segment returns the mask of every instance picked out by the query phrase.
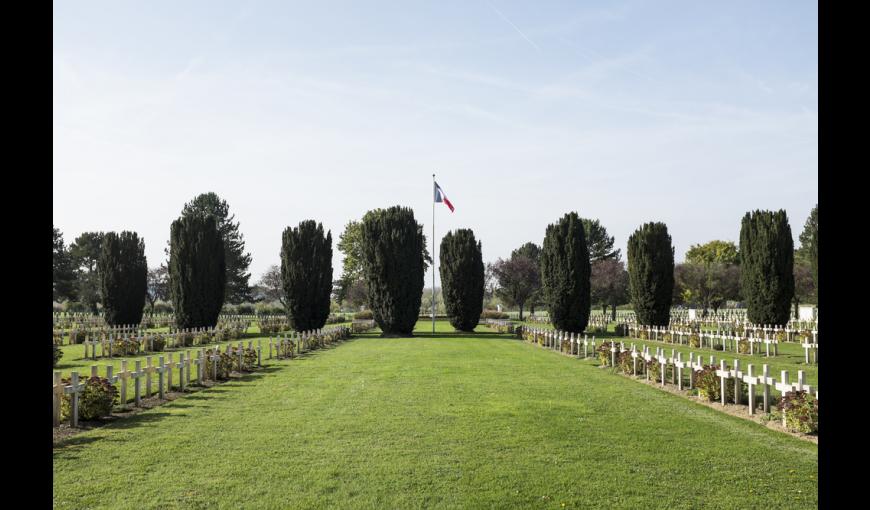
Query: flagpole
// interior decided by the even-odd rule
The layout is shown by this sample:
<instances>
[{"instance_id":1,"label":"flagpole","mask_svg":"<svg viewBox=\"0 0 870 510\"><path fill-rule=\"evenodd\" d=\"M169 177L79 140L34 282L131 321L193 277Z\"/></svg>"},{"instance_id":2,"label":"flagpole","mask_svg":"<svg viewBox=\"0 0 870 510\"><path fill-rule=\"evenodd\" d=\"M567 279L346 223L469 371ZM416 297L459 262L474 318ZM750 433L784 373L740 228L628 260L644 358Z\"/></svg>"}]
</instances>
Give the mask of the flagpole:
<instances>
[{"instance_id":1,"label":"flagpole","mask_svg":"<svg viewBox=\"0 0 870 510\"><path fill-rule=\"evenodd\" d=\"M435 316L436 312L435 291L435 271L436 267L435 260L436 262L435 243L435 202L434 198L435 174L432 174L433 182L432 223L432 257L433 261L432 270L433 270L432 277L433 284L432 295L432 332L434 337L435 331Z\"/></svg>"}]
</instances>

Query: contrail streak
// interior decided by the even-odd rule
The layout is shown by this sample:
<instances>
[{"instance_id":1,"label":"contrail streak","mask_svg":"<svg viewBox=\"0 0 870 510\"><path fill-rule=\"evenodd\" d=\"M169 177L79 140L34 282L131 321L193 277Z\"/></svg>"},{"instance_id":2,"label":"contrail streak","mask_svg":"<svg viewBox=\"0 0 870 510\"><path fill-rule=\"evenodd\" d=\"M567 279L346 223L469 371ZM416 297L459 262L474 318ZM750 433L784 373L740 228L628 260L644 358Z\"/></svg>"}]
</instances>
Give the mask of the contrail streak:
<instances>
[{"instance_id":1,"label":"contrail streak","mask_svg":"<svg viewBox=\"0 0 870 510\"><path fill-rule=\"evenodd\" d=\"M504 20L509 24L529 43L537 50L540 51L540 47L536 44L530 39L512 22L500 11L493 5L488 1L486 3Z\"/></svg>"}]
</instances>

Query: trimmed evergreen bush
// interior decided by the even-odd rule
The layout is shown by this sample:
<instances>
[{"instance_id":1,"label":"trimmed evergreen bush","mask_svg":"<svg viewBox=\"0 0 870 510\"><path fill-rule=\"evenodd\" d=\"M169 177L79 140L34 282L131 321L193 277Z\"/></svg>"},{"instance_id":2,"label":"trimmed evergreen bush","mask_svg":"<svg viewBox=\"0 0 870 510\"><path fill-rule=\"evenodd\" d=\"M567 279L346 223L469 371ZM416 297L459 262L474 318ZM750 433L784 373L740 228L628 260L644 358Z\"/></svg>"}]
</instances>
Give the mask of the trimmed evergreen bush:
<instances>
[{"instance_id":1,"label":"trimmed evergreen bush","mask_svg":"<svg viewBox=\"0 0 870 510\"><path fill-rule=\"evenodd\" d=\"M390 208L369 211L362 219L361 238L364 276L368 284L367 290L368 300L374 319L385 335L411 335L418 319L424 283L425 262L424 258L425 240L421 225L416 222L412 208L395 206Z\"/></svg>"},{"instance_id":2,"label":"trimmed evergreen bush","mask_svg":"<svg viewBox=\"0 0 870 510\"><path fill-rule=\"evenodd\" d=\"M187 328L212 327L216 325L224 300L226 277L223 242L217 229L214 216L187 215L173 222L171 228L169 270L171 295L177 328Z\"/></svg>"},{"instance_id":3,"label":"trimmed evergreen bush","mask_svg":"<svg viewBox=\"0 0 870 510\"><path fill-rule=\"evenodd\" d=\"M144 241L134 232L124 231L119 234L112 232L106 233L103 238L100 255L97 261L97 269L100 276L101 294L105 322L109 325L139 324L142 318L145 304L147 285L147 263L144 251Z\"/></svg>"},{"instance_id":4,"label":"trimmed evergreen bush","mask_svg":"<svg viewBox=\"0 0 870 510\"><path fill-rule=\"evenodd\" d=\"M773 211L754 211L746 214L742 221L740 234L741 288L747 307L747 317L750 322L757 324L785 325L790 317L791 305L794 294L794 251L792 233L785 210Z\"/></svg>"},{"instance_id":5,"label":"trimmed evergreen bush","mask_svg":"<svg viewBox=\"0 0 870 510\"><path fill-rule=\"evenodd\" d=\"M451 231L442 239L440 250L440 273L444 303L451 325L459 331L472 332L479 322L483 306L484 282L484 268L480 242L476 241L473 231L469 229L459 229L455 233Z\"/></svg>"},{"instance_id":6,"label":"trimmed evergreen bush","mask_svg":"<svg viewBox=\"0 0 870 510\"><path fill-rule=\"evenodd\" d=\"M298 331L305 331L322 328L325 324L330 312L330 297L332 289L332 243L331 232L324 234L323 225L312 220L306 220L299 223L298 227L285 229L282 236L281 259L281 272L282 284L290 327Z\"/></svg>"},{"instance_id":7,"label":"trimmed evergreen bush","mask_svg":"<svg viewBox=\"0 0 870 510\"><path fill-rule=\"evenodd\" d=\"M647 326L667 326L670 321L670 310L673 296L674 280L674 250L665 223L651 222L641 226L629 237L627 255L631 301L639 324Z\"/></svg>"},{"instance_id":8,"label":"trimmed evergreen bush","mask_svg":"<svg viewBox=\"0 0 870 510\"><path fill-rule=\"evenodd\" d=\"M576 212L571 212L562 217L558 222L547 227L541 253L541 275L543 296L548 309L550 320L555 329L578 334L586 329L590 314L590 279L591 269L583 224Z\"/></svg>"}]
</instances>

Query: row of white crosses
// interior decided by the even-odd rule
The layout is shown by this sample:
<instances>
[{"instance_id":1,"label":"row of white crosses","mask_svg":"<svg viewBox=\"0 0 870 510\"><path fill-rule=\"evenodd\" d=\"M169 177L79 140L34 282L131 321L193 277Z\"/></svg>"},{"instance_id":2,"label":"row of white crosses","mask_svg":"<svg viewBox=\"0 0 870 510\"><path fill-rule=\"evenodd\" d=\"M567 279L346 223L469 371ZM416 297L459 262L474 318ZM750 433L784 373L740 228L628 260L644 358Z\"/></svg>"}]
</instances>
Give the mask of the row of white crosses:
<instances>
[{"instance_id":1,"label":"row of white crosses","mask_svg":"<svg viewBox=\"0 0 870 510\"><path fill-rule=\"evenodd\" d=\"M336 340L348 338L353 330L346 326L337 326L335 327L308 331L285 333L274 337L269 337L269 359L273 359L273 348L277 359L291 358L322 344L328 344Z\"/></svg>"},{"instance_id":2,"label":"row of white crosses","mask_svg":"<svg viewBox=\"0 0 870 510\"><path fill-rule=\"evenodd\" d=\"M770 390L772 386L782 396L791 391L804 391L818 398L818 389L806 384L804 370L798 370L798 382L790 383L788 371L782 370L779 382L769 375L769 368L767 364L762 364L762 375L755 375L753 363L748 365L746 374L740 370L740 359L735 359L732 368L728 368L725 361L721 359L716 375L720 377L721 385L720 390L722 406L726 404L726 384L734 384L735 392L735 404L740 405L740 383L744 381L748 385L749 415L754 414L756 405L755 397L756 387L761 387L763 402L762 407L765 413L770 412ZM630 352L633 359L633 374L637 377L639 361L644 363L644 371L649 381L652 375L647 368L652 360L659 362L660 372L656 378L664 387L668 365L673 367L672 380L681 391L683 387L683 370L687 370L689 375L688 381L689 389L693 389L694 381L694 373L704 370L703 358L690 352L688 360L684 360L682 354L672 349L670 356L666 356L664 348L656 347L655 354L651 354L649 346L642 346L640 351L633 342L628 349L622 341L617 348L616 342L610 342L611 366L615 366L618 353ZM537 328L525 328L525 335L536 343L541 337L543 345L554 349L566 339L571 345L570 354L579 356L579 344L584 346L584 358L588 357L587 347L590 343L584 334L583 341L576 335L560 331ZM711 355L709 359L709 365L716 366L715 357ZM594 336L590 345L595 353L595 341ZM578 349L575 354L574 345Z\"/></svg>"},{"instance_id":3,"label":"row of white crosses","mask_svg":"<svg viewBox=\"0 0 870 510\"><path fill-rule=\"evenodd\" d=\"M584 359L589 357L589 352L595 353L596 347L595 335L591 340L584 334L582 340L579 333L576 334L536 327L523 327L523 333L524 338L544 347L559 351L563 350L563 345L567 345L568 349L568 354L574 356L580 357L580 350L582 345Z\"/></svg>"},{"instance_id":4,"label":"row of white crosses","mask_svg":"<svg viewBox=\"0 0 870 510\"><path fill-rule=\"evenodd\" d=\"M168 392L173 388L172 367L177 368L179 372L179 386L182 393L191 383L192 366L196 371L196 380L201 383L206 378L217 379L217 363L220 358L221 347L217 345L212 351L213 355L207 356L205 348L198 349L195 360L189 350L179 354L178 362L174 362L174 353L168 353L167 357L160 355L155 366L152 356L146 357L146 366L142 368L142 360L134 360L135 369L131 371L128 367L128 360L121 360L121 371L114 375L112 364L105 367L106 379L112 384L119 383L119 400L122 407L127 405L128 384L132 381L134 392L134 406L141 407L142 389L142 381L144 377L145 397L151 397L152 391L153 375L157 375L158 398L165 399L164 387ZM61 373L57 370L54 374L53 397L53 424L56 428L60 423L61 398L65 395L71 395L71 411L70 420L73 427L78 426L78 414L79 394L84 390L84 383L80 383L78 371L71 372L70 384L63 384ZM237 348L228 343L226 351L237 356L237 368L241 371L244 366L244 342L238 342ZM262 348L259 344L256 349L258 366L262 366ZM91 377L97 377L99 367L95 364L91 368ZM253 349L253 341L247 341L247 349ZM206 376L206 372L210 373L211 377Z\"/></svg>"},{"instance_id":5,"label":"row of white crosses","mask_svg":"<svg viewBox=\"0 0 870 510\"><path fill-rule=\"evenodd\" d=\"M191 334L199 336L204 334L212 338L221 331L221 327L200 327L196 328L177 329L170 333L146 333L142 330L131 330L123 329L118 331L129 331L134 334L120 334L116 335L112 333L105 334L101 337L88 339L84 343L84 357L96 360L97 356L96 347L100 346L100 356L112 358L115 352L115 342L121 340L135 340L137 347L137 352L154 352L154 340L159 337L164 338L169 346L184 347L181 343L181 336Z\"/></svg>"},{"instance_id":6,"label":"row of white crosses","mask_svg":"<svg viewBox=\"0 0 870 510\"><path fill-rule=\"evenodd\" d=\"M723 350L740 351L740 344L744 342L749 344L749 355L761 353L761 345L764 344L765 357L771 357L771 347L774 356L778 355L778 349L779 341L773 333L777 328L769 327L760 327L746 330L745 335L739 335L735 332L706 332L695 330L670 327L640 326L628 325L628 336L639 339L641 332L645 332L648 340L662 341L667 334L671 337L671 342L688 345L690 339L693 335L699 338L700 348L708 347L712 349L717 345L721 346ZM818 362L818 355L817 331L813 331L813 341L800 344L805 349L805 363L810 364L810 351L812 351L813 364ZM759 335L763 332L764 338Z\"/></svg>"}]
</instances>

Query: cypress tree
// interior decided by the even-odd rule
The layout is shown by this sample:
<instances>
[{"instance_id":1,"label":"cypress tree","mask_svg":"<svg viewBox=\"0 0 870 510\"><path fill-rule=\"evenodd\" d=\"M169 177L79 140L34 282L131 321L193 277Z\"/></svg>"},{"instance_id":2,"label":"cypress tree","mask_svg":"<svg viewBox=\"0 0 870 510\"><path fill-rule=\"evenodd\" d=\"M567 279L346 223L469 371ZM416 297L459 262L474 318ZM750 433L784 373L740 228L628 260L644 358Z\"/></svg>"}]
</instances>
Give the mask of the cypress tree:
<instances>
[{"instance_id":1,"label":"cypress tree","mask_svg":"<svg viewBox=\"0 0 870 510\"><path fill-rule=\"evenodd\" d=\"M557 223L548 225L546 231L541 254L541 277L544 300L548 308L551 321L555 328L568 332L579 333L586 329L590 313L590 276L591 272L588 248L586 242L583 223L575 211L562 217Z\"/></svg>"},{"instance_id":2,"label":"cypress tree","mask_svg":"<svg viewBox=\"0 0 870 510\"><path fill-rule=\"evenodd\" d=\"M790 306L794 293L794 253L792 233L785 210L773 211L755 211L746 213L741 223L740 242L741 274L741 290L747 305L747 317L751 323L763 324L785 325L790 317Z\"/></svg>"},{"instance_id":3,"label":"cypress tree","mask_svg":"<svg viewBox=\"0 0 870 510\"><path fill-rule=\"evenodd\" d=\"M223 241L226 272L225 297L226 302L237 305L251 300L249 281L250 275L248 271L252 258L250 253L246 253L244 237L240 231L240 223L234 220L235 216L229 212L229 204L213 192L207 192L199 195L184 205L181 215L186 216L193 215L214 216L217 228Z\"/></svg>"},{"instance_id":4,"label":"cypress tree","mask_svg":"<svg viewBox=\"0 0 870 510\"><path fill-rule=\"evenodd\" d=\"M147 263L144 251L144 241L134 232L124 231L119 234L110 231L103 238L97 265L100 280L102 303L106 323L110 325L124 325L139 324L143 314L147 284Z\"/></svg>"},{"instance_id":5,"label":"cypress tree","mask_svg":"<svg viewBox=\"0 0 870 510\"><path fill-rule=\"evenodd\" d=\"M411 335L418 318L424 284L425 258L425 238L422 232L422 226L416 222L411 208L395 206L387 209L377 209L367 212L362 221L362 233L361 238L364 276L368 284L368 300L374 319L385 335Z\"/></svg>"},{"instance_id":6,"label":"cypress tree","mask_svg":"<svg viewBox=\"0 0 870 510\"><path fill-rule=\"evenodd\" d=\"M213 327L216 325L224 301L226 285L226 275L224 246L214 216L186 215L173 222L171 226L169 267L170 279L170 288L177 327L182 328Z\"/></svg>"},{"instance_id":7,"label":"cypress tree","mask_svg":"<svg viewBox=\"0 0 870 510\"><path fill-rule=\"evenodd\" d=\"M674 251L671 238L664 223L655 222L644 224L629 237L627 249L629 284L632 304L639 323L643 325L656 326L665 326L669 324L674 284Z\"/></svg>"},{"instance_id":8,"label":"cypress tree","mask_svg":"<svg viewBox=\"0 0 870 510\"><path fill-rule=\"evenodd\" d=\"M473 231L469 229L459 229L455 233L449 232L442 240L440 248L440 273L443 297L447 314L453 327L459 331L472 332L479 322L483 306L484 280L484 268L480 242L476 241Z\"/></svg>"},{"instance_id":9,"label":"cypress tree","mask_svg":"<svg viewBox=\"0 0 870 510\"><path fill-rule=\"evenodd\" d=\"M285 229L282 236L281 259L281 278L287 312L291 327L299 332L321 328L326 322L330 312L330 297L332 289L332 243L331 232L324 234L323 225L312 220L307 220L299 223L298 227Z\"/></svg>"}]
</instances>

